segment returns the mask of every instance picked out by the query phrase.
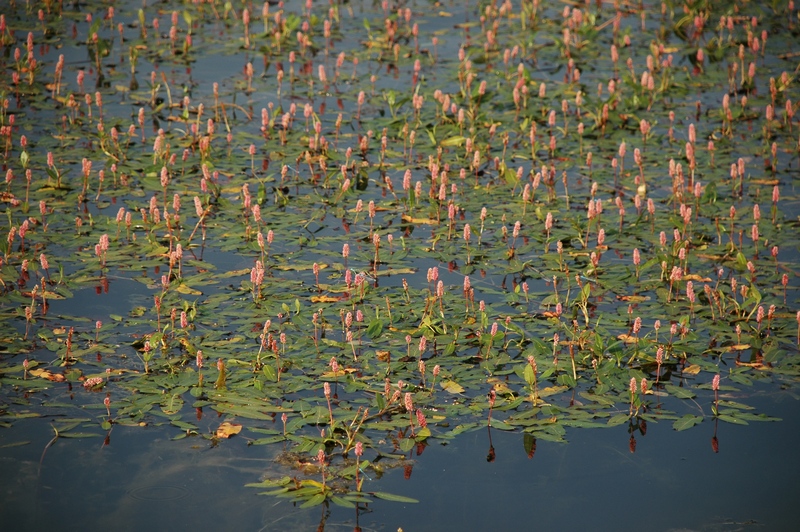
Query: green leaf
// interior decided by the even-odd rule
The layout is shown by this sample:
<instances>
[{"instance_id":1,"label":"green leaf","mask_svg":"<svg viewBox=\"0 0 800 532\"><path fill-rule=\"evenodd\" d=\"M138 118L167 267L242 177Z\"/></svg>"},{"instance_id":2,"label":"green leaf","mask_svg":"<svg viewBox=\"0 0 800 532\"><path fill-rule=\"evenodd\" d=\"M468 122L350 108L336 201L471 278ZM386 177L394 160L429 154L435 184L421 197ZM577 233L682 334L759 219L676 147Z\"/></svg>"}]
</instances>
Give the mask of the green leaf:
<instances>
[{"instance_id":1,"label":"green leaf","mask_svg":"<svg viewBox=\"0 0 800 532\"><path fill-rule=\"evenodd\" d=\"M729 376L730 380L734 382L748 386L752 386L753 382L751 378L741 373L736 373L732 372Z\"/></svg>"},{"instance_id":2,"label":"green leaf","mask_svg":"<svg viewBox=\"0 0 800 532\"><path fill-rule=\"evenodd\" d=\"M307 508L315 506L321 504L325 501L326 497L325 493L317 493L304 503L300 505L300 508Z\"/></svg>"},{"instance_id":3,"label":"green leaf","mask_svg":"<svg viewBox=\"0 0 800 532\"><path fill-rule=\"evenodd\" d=\"M630 414L618 414L608 419L607 426L611 427L620 425L626 423L630 420Z\"/></svg>"},{"instance_id":4,"label":"green leaf","mask_svg":"<svg viewBox=\"0 0 800 532\"><path fill-rule=\"evenodd\" d=\"M81 438L100 437L103 435L101 434L81 432L67 432L63 433L59 432L59 437L72 438Z\"/></svg>"},{"instance_id":5,"label":"green leaf","mask_svg":"<svg viewBox=\"0 0 800 532\"><path fill-rule=\"evenodd\" d=\"M382 333L384 325L382 320L375 318L370 323L366 331L367 336L374 340L378 338Z\"/></svg>"},{"instance_id":6,"label":"green leaf","mask_svg":"<svg viewBox=\"0 0 800 532\"><path fill-rule=\"evenodd\" d=\"M682 431L690 428L701 422L704 419L700 416L688 414L677 420L673 424L673 428L677 431Z\"/></svg>"},{"instance_id":7,"label":"green leaf","mask_svg":"<svg viewBox=\"0 0 800 532\"><path fill-rule=\"evenodd\" d=\"M354 508L357 506L353 502L338 496L332 496L331 501L338 506L349 508Z\"/></svg>"},{"instance_id":8,"label":"green leaf","mask_svg":"<svg viewBox=\"0 0 800 532\"><path fill-rule=\"evenodd\" d=\"M716 417L721 420L730 423L742 425L748 425L747 421L746 421L737 415L725 414L720 414Z\"/></svg>"},{"instance_id":9,"label":"green leaf","mask_svg":"<svg viewBox=\"0 0 800 532\"><path fill-rule=\"evenodd\" d=\"M416 432L415 436L415 440L418 442L424 441L427 438L431 436L431 432L429 428L427 427L423 427Z\"/></svg>"},{"instance_id":10,"label":"green leaf","mask_svg":"<svg viewBox=\"0 0 800 532\"><path fill-rule=\"evenodd\" d=\"M526 364L523 371L523 376L526 382L529 386L533 386L535 379L535 374L533 369L530 364Z\"/></svg>"},{"instance_id":11,"label":"green leaf","mask_svg":"<svg viewBox=\"0 0 800 532\"><path fill-rule=\"evenodd\" d=\"M262 368L262 372L269 382L277 382L277 374L276 369L270 365L266 365Z\"/></svg>"},{"instance_id":12,"label":"green leaf","mask_svg":"<svg viewBox=\"0 0 800 532\"><path fill-rule=\"evenodd\" d=\"M667 384L664 389L671 395L677 398L682 399L691 399L697 396L690 390L686 388L675 386L676 385Z\"/></svg>"},{"instance_id":13,"label":"green leaf","mask_svg":"<svg viewBox=\"0 0 800 532\"><path fill-rule=\"evenodd\" d=\"M441 141L440 145L444 147L461 146L466 141L465 137L459 135L455 135L457 136L450 137Z\"/></svg>"},{"instance_id":14,"label":"green leaf","mask_svg":"<svg viewBox=\"0 0 800 532\"><path fill-rule=\"evenodd\" d=\"M403 452L407 452L411 450L416 445L416 441L412 438L404 438L399 441L399 447Z\"/></svg>"},{"instance_id":15,"label":"green leaf","mask_svg":"<svg viewBox=\"0 0 800 532\"><path fill-rule=\"evenodd\" d=\"M384 492L373 492L370 494L377 498L381 499L395 502L410 503L418 503L419 501L415 499L408 497L393 494Z\"/></svg>"}]
</instances>

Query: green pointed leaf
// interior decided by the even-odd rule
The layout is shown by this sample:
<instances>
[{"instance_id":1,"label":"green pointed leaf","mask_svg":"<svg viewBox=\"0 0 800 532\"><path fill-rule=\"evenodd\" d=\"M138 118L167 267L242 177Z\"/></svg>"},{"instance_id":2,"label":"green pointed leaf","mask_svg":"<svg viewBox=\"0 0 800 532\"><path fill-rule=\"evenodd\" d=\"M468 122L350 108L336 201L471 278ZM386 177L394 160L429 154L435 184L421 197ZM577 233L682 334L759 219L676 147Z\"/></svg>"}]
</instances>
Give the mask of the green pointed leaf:
<instances>
[{"instance_id":1,"label":"green pointed leaf","mask_svg":"<svg viewBox=\"0 0 800 532\"><path fill-rule=\"evenodd\" d=\"M673 428L677 431L681 431L686 430L692 427L701 422L704 419L700 416L688 414L677 420L673 423Z\"/></svg>"},{"instance_id":2,"label":"green pointed leaf","mask_svg":"<svg viewBox=\"0 0 800 532\"><path fill-rule=\"evenodd\" d=\"M323 493L318 493L314 495L308 500L299 506L302 508L307 508L315 506L322 504L325 500L327 496Z\"/></svg>"},{"instance_id":3,"label":"green pointed leaf","mask_svg":"<svg viewBox=\"0 0 800 532\"><path fill-rule=\"evenodd\" d=\"M671 395L677 398L682 399L691 399L697 396L695 393L688 389L669 384L665 385L665 390Z\"/></svg>"},{"instance_id":4,"label":"green pointed leaf","mask_svg":"<svg viewBox=\"0 0 800 532\"><path fill-rule=\"evenodd\" d=\"M408 497L388 493L384 492L372 492L371 494L375 497L381 499L395 502L410 503L418 503L419 501L415 499Z\"/></svg>"}]
</instances>

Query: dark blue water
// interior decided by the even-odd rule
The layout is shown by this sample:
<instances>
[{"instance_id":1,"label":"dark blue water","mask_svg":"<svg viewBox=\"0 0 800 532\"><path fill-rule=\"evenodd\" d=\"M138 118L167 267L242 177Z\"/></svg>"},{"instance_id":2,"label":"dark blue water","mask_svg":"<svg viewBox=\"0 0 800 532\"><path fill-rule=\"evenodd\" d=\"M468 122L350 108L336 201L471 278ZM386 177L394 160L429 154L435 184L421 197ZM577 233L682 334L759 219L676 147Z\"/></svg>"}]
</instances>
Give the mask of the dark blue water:
<instances>
[{"instance_id":1,"label":"dark blue water","mask_svg":"<svg viewBox=\"0 0 800 532\"><path fill-rule=\"evenodd\" d=\"M362 530L565 530L794 530L800 513L796 500L800 458L796 451L800 404L788 391L761 399L759 409L783 418L783 422L743 425L717 424L709 417L696 428L678 433L666 422L648 424L645 436L635 431L636 447L632 454L628 426L568 431L569 444L538 441L533 458L528 458L521 434L482 430L464 434L445 445L433 443L419 456L412 457L411 469L389 469L379 481L374 476L364 484L364 490L394 493L419 499L419 505L380 501L359 512L334 506L300 510L287 500L257 495L258 490L243 486L280 467L275 460L280 448L247 445L245 439L237 436L214 447L199 437L168 441L180 432L173 428L115 426L106 446L100 437L83 439L60 438L41 456L54 431L40 421L19 421L14 431L0 431L0 446L25 440L29 444L4 448L0 454L0 519L9 530L161 529L286 530L315 530L322 520L326 530L354 529L357 521ZM206 416L200 427L219 422ZM712 437L717 434L718 452L712 449ZM488 462L491 435L494 459Z\"/></svg>"}]
</instances>

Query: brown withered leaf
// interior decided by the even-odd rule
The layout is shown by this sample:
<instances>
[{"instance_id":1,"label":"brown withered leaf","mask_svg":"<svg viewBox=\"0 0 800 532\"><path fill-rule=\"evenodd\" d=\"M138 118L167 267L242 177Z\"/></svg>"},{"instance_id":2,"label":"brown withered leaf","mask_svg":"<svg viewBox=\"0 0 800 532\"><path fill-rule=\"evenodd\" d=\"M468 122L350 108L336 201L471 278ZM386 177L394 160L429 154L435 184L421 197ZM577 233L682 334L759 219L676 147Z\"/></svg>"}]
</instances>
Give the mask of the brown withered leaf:
<instances>
[{"instance_id":1,"label":"brown withered leaf","mask_svg":"<svg viewBox=\"0 0 800 532\"><path fill-rule=\"evenodd\" d=\"M242 429L242 424L237 424L231 423L226 421L221 424L217 429L215 434L217 438L223 439L227 439L234 435L239 434Z\"/></svg>"},{"instance_id":2,"label":"brown withered leaf","mask_svg":"<svg viewBox=\"0 0 800 532\"><path fill-rule=\"evenodd\" d=\"M751 344L736 344L728 346L727 350L730 352L733 351L741 351L746 350L751 348Z\"/></svg>"},{"instance_id":3,"label":"brown withered leaf","mask_svg":"<svg viewBox=\"0 0 800 532\"><path fill-rule=\"evenodd\" d=\"M617 297L617 299L622 301L636 303L648 301L651 299L649 296L633 295L622 295Z\"/></svg>"},{"instance_id":4,"label":"brown withered leaf","mask_svg":"<svg viewBox=\"0 0 800 532\"><path fill-rule=\"evenodd\" d=\"M750 367L758 369L765 367L763 363L761 362L751 362L735 361L735 365L742 367Z\"/></svg>"},{"instance_id":5,"label":"brown withered leaf","mask_svg":"<svg viewBox=\"0 0 800 532\"><path fill-rule=\"evenodd\" d=\"M357 372L358 370L354 368L342 368L340 367L337 372L330 371L326 371L321 374L320 377L327 380L334 379L345 376L345 375Z\"/></svg>"},{"instance_id":6,"label":"brown withered leaf","mask_svg":"<svg viewBox=\"0 0 800 532\"><path fill-rule=\"evenodd\" d=\"M67 380L64 375L57 373L53 373L45 369L37 368L29 371L28 373L35 377L43 378L50 381L55 382L63 382Z\"/></svg>"}]
</instances>

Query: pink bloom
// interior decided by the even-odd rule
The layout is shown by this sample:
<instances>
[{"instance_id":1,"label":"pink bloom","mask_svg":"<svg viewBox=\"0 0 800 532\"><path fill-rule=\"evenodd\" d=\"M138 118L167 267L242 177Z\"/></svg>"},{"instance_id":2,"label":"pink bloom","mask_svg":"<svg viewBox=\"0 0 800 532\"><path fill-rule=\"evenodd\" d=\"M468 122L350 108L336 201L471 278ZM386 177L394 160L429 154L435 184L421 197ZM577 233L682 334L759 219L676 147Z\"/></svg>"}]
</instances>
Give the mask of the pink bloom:
<instances>
[{"instance_id":1,"label":"pink bloom","mask_svg":"<svg viewBox=\"0 0 800 532\"><path fill-rule=\"evenodd\" d=\"M91 389L103 383L103 379L99 377L92 377L87 379L86 379L83 384L84 388L87 389Z\"/></svg>"}]
</instances>

